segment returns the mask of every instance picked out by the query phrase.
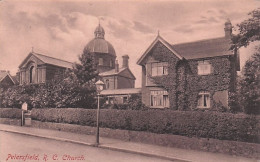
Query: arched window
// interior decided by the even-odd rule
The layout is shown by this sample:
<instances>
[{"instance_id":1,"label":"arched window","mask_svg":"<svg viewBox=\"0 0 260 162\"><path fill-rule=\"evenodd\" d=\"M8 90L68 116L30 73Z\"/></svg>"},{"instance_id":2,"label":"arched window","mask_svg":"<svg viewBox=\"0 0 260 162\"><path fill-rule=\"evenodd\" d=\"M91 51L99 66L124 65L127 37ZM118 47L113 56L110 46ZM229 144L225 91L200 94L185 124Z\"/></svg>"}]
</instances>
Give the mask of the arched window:
<instances>
[{"instance_id":1,"label":"arched window","mask_svg":"<svg viewBox=\"0 0 260 162\"><path fill-rule=\"evenodd\" d=\"M34 75L34 66L31 66L30 69L30 78L29 79L30 83L33 83Z\"/></svg>"},{"instance_id":2,"label":"arched window","mask_svg":"<svg viewBox=\"0 0 260 162\"><path fill-rule=\"evenodd\" d=\"M110 67L113 67L113 60L111 58L110 63Z\"/></svg>"},{"instance_id":3,"label":"arched window","mask_svg":"<svg viewBox=\"0 0 260 162\"><path fill-rule=\"evenodd\" d=\"M106 83L106 89L109 89L109 79L107 79L105 85Z\"/></svg>"}]
</instances>

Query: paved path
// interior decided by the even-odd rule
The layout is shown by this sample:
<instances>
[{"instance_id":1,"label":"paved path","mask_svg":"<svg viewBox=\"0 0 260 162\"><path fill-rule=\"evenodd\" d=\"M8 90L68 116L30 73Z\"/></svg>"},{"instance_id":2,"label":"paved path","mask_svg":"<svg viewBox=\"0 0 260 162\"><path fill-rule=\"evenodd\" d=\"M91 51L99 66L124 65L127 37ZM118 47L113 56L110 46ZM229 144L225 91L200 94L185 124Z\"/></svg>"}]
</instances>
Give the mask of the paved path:
<instances>
[{"instance_id":1,"label":"paved path","mask_svg":"<svg viewBox=\"0 0 260 162\"><path fill-rule=\"evenodd\" d=\"M115 139L100 137L100 144L98 147L117 151L121 151L130 153L134 153L142 155L150 156L151 157L155 157L167 160L176 160L195 162L255 162L258 160L241 157L233 156L224 154L205 152L175 148L171 147L166 147L153 145L140 143L128 142ZM57 140L86 145L89 146L94 146L95 142L95 136L91 135L78 134L74 133L58 131L55 130L43 129L28 127L13 126L9 125L0 124L0 131L3 131L17 133L32 136Z\"/></svg>"},{"instance_id":2,"label":"paved path","mask_svg":"<svg viewBox=\"0 0 260 162\"><path fill-rule=\"evenodd\" d=\"M41 138L37 137L14 133L0 131L0 161L3 162L171 162L171 160L168 160L131 153L116 151L95 147L91 147L80 144L49 139L45 138ZM21 155L22 156L26 156L28 154L27 159L22 159ZM28 157L33 156L30 160ZM177 160L173 162L181 162Z\"/></svg>"}]
</instances>

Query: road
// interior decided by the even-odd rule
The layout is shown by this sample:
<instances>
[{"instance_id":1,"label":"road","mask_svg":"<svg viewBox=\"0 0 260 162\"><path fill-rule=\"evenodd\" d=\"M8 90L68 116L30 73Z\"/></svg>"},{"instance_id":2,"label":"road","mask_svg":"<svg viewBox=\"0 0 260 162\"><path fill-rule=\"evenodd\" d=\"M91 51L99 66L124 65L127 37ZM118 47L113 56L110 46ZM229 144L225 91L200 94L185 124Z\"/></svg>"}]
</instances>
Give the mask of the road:
<instances>
[{"instance_id":1,"label":"road","mask_svg":"<svg viewBox=\"0 0 260 162\"><path fill-rule=\"evenodd\" d=\"M77 144L66 142L59 141L48 139L24 135L0 131L0 161L3 162L7 161L14 162L33 162L35 161L40 162L44 161L51 162L55 161L56 162L73 162L79 161L90 162L165 162L168 160L164 160L135 154L114 151L106 149L98 148Z\"/></svg>"}]
</instances>

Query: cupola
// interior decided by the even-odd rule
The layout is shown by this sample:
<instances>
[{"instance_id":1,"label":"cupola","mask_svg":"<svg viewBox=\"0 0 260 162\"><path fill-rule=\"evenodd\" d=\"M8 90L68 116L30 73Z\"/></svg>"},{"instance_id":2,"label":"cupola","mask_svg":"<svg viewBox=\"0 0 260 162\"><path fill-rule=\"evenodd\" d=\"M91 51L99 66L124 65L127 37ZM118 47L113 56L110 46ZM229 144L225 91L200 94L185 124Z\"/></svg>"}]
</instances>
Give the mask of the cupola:
<instances>
[{"instance_id":1,"label":"cupola","mask_svg":"<svg viewBox=\"0 0 260 162\"><path fill-rule=\"evenodd\" d=\"M94 34L95 34L95 38L99 38L104 39L105 32L102 26L99 24L96 28Z\"/></svg>"}]
</instances>

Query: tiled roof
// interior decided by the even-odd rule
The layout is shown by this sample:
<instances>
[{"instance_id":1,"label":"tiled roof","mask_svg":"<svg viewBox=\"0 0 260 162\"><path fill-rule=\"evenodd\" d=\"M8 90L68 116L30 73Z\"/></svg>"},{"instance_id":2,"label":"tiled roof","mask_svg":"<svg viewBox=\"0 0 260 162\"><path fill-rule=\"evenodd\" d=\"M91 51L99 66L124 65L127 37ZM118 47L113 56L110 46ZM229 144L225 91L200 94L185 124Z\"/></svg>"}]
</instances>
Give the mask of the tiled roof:
<instances>
[{"instance_id":1,"label":"tiled roof","mask_svg":"<svg viewBox=\"0 0 260 162\"><path fill-rule=\"evenodd\" d=\"M16 76L11 76L13 80L14 83L17 84L19 83Z\"/></svg>"},{"instance_id":2,"label":"tiled roof","mask_svg":"<svg viewBox=\"0 0 260 162\"><path fill-rule=\"evenodd\" d=\"M7 72L6 71L2 71L1 69L0 74L0 81L6 77L7 76Z\"/></svg>"},{"instance_id":3,"label":"tiled roof","mask_svg":"<svg viewBox=\"0 0 260 162\"><path fill-rule=\"evenodd\" d=\"M98 74L101 76L106 76L113 75L117 75L126 69L127 68L119 68L119 71L117 72L115 72L115 69L114 69L100 73Z\"/></svg>"},{"instance_id":4,"label":"tiled roof","mask_svg":"<svg viewBox=\"0 0 260 162\"><path fill-rule=\"evenodd\" d=\"M71 62L66 61L59 59L48 56L42 54L36 53L33 52L32 54L34 55L42 61L47 64L55 65L58 66L67 68L71 68L73 67L73 63Z\"/></svg>"},{"instance_id":5,"label":"tiled roof","mask_svg":"<svg viewBox=\"0 0 260 162\"><path fill-rule=\"evenodd\" d=\"M8 77L12 80L13 84L19 83L18 82L17 80L16 77L10 75L9 72L8 72L4 70L0 70L0 81L2 81L6 76L10 76Z\"/></svg>"},{"instance_id":6,"label":"tiled roof","mask_svg":"<svg viewBox=\"0 0 260 162\"><path fill-rule=\"evenodd\" d=\"M230 39L227 39L224 37L221 38L218 38L210 39L199 41L192 42L179 44L173 45L172 46L180 55L187 59L191 59L202 58L227 55L232 55L234 51L230 50L231 44L232 43Z\"/></svg>"},{"instance_id":7,"label":"tiled roof","mask_svg":"<svg viewBox=\"0 0 260 162\"><path fill-rule=\"evenodd\" d=\"M117 95L132 94L136 94L141 93L141 88L130 88L126 89L113 89L105 90L101 91L101 95Z\"/></svg>"}]
</instances>

